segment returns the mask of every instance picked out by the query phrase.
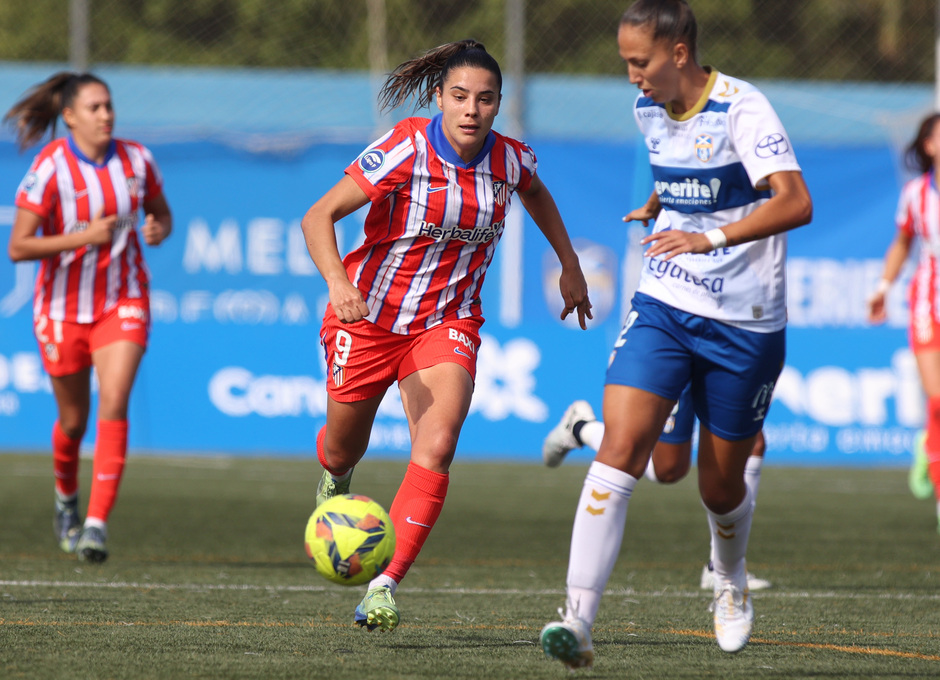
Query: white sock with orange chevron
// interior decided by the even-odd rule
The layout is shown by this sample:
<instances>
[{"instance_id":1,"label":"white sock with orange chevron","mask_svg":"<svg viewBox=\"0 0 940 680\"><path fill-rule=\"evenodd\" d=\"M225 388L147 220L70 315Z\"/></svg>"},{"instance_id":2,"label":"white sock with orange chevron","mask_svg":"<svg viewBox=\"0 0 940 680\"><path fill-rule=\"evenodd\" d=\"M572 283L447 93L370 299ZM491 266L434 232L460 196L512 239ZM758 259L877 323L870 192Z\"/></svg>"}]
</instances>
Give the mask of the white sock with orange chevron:
<instances>
[{"instance_id":1,"label":"white sock with orange chevron","mask_svg":"<svg viewBox=\"0 0 940 680\"><path fill-rule=\"evenodd\" d=\"M625 525L628 503L637 479L626 473L594 460L589 468L578 504L573 525L567 581L567 617L575 616L592 627L602 595L619 553Z\"/></svg>"},{"instance_id":2,"label":"white sock with orange chevron","mask_svg":"<svg viewBox=\"0 0 940 680\"><path fill-rule=\"evenodd\" d=\"M712 559L717 583L730 582L743 590L746 585L746 572L745 557L753 515L754 504L750 489L746 487L746 496L739 506L727 514L719 515L707 510L708 521L711 532L712 546Z\"/></svg>"}]
</instances>

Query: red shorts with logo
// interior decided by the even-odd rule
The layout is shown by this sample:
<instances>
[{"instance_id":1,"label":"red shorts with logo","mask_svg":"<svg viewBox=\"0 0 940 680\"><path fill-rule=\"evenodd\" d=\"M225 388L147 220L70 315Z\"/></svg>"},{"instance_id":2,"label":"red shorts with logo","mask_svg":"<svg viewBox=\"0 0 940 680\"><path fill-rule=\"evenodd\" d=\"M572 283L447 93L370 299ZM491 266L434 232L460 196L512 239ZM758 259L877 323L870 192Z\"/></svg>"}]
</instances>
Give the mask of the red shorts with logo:
<instances>
[{"instance_id":1,"label":"red shorts with logo","mask_svg":"<svg viewBox=\"0 0 940 680\"><path fill-rule=\"evenodd\" d=\"M407 335L394 333L365 320L348 324L340 323L329 306L319 333L325 354L327 370L327 390L330 397L339 402L356 402L382 394L393 382L402 380L413 372L447 362L461 364L475 380L477 355L480 343L479 330L483 322L475 319L450 320L427 330Z\"/></svg>"},{"instance_id":2,"label":"red shorts with logo","mask_svg":"<svg viewBox=\"0 0 940 680\"><path fill-rule=\"evenodd\" d=\"M117 305L92 324L50 320L44 315L34 319L34 332L37 339L44 367L48 374L55 377L69 375L92 366L91 354L104 346L119 341L129 341L147 348L150 324L149 299L122 299Z\"/></svg>"}]
</instances>

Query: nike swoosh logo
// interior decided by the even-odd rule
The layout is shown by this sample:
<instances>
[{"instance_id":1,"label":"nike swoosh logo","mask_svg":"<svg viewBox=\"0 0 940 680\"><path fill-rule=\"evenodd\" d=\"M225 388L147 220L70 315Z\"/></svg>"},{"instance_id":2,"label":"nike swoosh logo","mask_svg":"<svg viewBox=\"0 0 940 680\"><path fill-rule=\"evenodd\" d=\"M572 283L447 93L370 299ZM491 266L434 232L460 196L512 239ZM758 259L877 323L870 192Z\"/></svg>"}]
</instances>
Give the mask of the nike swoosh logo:
<instances>
[{"instance_id":1,"label":"nike swoosh logo","mask_svg":"<svg viewBox=\"0 0 940 680\"><path fill-rule=\"evenodd\" d=\"M121 478L119 474L96 474L96 479L100 481L113 481Z\"/></svg>"},{"instance_id":2,"label":"nike swoosh logo","mask_svg":"<svg viewBox=\"0 0 940 680\"><path fill-rule=\"evenodd\" d=\"M455 353L463 356L469 359L473 358L468 354L458 348L455 347L454 350Z\"/></svg>"},{"instance_id":3,"label":"nike swoosh logo","mask_svg":"<svg viewBox=\"0 0 940 680\"><path fill-rule=\"evenodd\" d=\"M411 516L407 516L405 519L406 522L410 524L421 526L427 528L432 528L431 525L426 524L413 520Z\"/></svg>"},{"instance_id":4,"label":"nike swoosh logo","mask_svg":"<svg viewBox=\"0 0 940 680\"><path fill-rule=\"evenodd\" d=\"M427 192L428 194L433 193L445 190L449 187L446 184L445 186L439 187L428 187Z\"/></svg>"},{"instance_id":5,"label":"nike swoosh logo","mask_svg":"<svg viewBox=\"0 0 940 680\"><path fill-rule=\"evenodd\" d=\"M84 189L84 190L77 191L75 194L75 199L78 199L83 197L88 194L88 189Z\"/></svg>"}]
</instances>

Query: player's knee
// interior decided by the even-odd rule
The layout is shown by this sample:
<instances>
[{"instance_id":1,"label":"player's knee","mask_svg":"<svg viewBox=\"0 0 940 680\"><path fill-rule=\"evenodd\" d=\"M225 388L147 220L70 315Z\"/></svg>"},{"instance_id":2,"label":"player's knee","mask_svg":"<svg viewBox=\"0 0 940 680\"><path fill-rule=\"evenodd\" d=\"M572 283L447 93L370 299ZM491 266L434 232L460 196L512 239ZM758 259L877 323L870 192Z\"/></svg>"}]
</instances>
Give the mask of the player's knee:
<instances>
[{"instance_id":1,"label":"player's knee","mask_svg":"<svg viewBox=\"0 0 940 680\"><path fill-rule=\"evenodd\" d=\"M690 469L690 461L672 461L662 469L654 460L654 468L657 481L664 484L673 484L684 478L688 473Z\"/></svg>"}]
</instances>

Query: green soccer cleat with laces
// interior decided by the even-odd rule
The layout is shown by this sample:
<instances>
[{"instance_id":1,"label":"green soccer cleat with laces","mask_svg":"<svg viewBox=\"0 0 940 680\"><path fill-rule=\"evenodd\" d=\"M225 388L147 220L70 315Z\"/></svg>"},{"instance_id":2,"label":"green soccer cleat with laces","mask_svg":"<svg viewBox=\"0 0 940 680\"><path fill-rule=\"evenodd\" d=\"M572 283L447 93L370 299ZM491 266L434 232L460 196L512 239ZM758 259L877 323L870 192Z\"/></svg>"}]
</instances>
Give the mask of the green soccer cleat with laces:
<instances>
[{"instance_id":1,"label":"green soccer cleat with laces","mask_svg":"<svg viewBox=\"0 0 940 680\"><path fill-rule=\"evenodd\" d=\"M317 488L316 501L316 506L318 507L331 498L349 493L350 485L352 474L342 481L336 481L328 470L324 470L320 481Z\"/></svg>"},{"instance_id":2,"label":"green soccer cleat with laces","mask_svg":"<svg viewBox=\"0 0 940 680\"><path fill-rule=\"evenodd\" d=\"M355 611L354 623L358 625L365 627L370 631L377 629L384 631L392 631L398 626L400 619L399 611L390 590L387 586L379 586L369 590Z\"/></svg>"}]
</instances>

